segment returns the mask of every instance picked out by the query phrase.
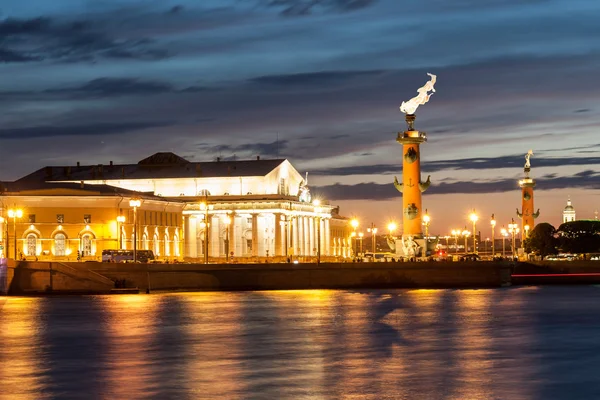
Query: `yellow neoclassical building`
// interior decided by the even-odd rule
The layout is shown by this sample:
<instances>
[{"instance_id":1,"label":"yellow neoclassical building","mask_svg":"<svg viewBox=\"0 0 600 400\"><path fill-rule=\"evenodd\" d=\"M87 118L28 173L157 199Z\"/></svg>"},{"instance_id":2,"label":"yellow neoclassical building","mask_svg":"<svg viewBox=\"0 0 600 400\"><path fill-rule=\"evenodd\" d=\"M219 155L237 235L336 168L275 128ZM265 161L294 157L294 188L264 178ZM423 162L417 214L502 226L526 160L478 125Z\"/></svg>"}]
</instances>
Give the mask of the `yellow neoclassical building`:
<instances>
[{"instance_id":1,"label":"yellow neoclassical building","mask_svg":"<svg viewBox=\"0 0 600 400\"><path fill-rule=\"evenodd\" d=\"M169 260L212 261L232 258L249 261L272 258L339 259L351 256L350 231L345 218L337 214L339 210L323 201L312 199L306 181L286 159L230 161L191 162L171 153L157 153L135 164L81 165L78 161L75 165L45 167L16 181L0 183L0 234L4 254L18 257L59 260L99 260L104 249L132 249L135 243L137 249L152 250L158 259Z\"/></svg>"}]
</instances>

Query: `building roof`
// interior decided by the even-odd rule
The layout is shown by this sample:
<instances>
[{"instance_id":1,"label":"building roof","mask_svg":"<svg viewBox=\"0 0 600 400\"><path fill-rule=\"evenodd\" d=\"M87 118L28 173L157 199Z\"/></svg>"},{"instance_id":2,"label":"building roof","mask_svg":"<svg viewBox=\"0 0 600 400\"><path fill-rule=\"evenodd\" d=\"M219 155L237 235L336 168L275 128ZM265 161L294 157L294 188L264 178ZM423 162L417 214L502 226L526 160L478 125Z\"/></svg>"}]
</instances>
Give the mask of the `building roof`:
<instances>
[{"instance_id":1,"label":"building roof","mask_svg":"<svg viewBox=\"0 0 600 400\"><path fill-rule=\"evenodd\" d=\"M62 166L48 166L40 169L16 181L21 182L82 181L99 180L188 178L235 177L265 176L286 160L284 159L261 160L258 156L256 160L234 161L195 162L190 162L172 153L157 153L142 160L136 164L128 164L90 165Z\"/></svg>"},{"instance_id":2,"label":"building roof","mask_svg":"<svg viewBox=\"0 0 600 400\"><path fill-rule=\"evenodd\" d=\"M113 196L136 197L149 200L167 200L148 192L141 192L130 190L108 185L98 185L60 182L37 182L32 180L30 181L0 182L0 195L8 196L12 195L23 196L29 195L36 196ZM170 198L168 201L177 201Z\"/></svg>"}]
</instances>

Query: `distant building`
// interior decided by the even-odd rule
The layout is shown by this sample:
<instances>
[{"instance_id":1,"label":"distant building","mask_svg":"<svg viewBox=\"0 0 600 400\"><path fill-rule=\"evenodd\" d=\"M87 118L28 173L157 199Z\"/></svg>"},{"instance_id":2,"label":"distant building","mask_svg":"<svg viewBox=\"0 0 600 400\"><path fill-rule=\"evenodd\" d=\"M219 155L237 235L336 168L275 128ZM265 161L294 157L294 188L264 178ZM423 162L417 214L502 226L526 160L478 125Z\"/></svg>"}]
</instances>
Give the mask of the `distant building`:
<instances>
[{"instance_id":1,"label":"distant building","mask_svg":"<svg viewBox=\"0 0 600 400\"><path fill-rule=\"evenodd\" d=\"M576 219L576 213L574 208L572 205L570 198L567 201L567 206L564 208L563 213L563 223L575 221Z\"/></svg>"}]
</instances>

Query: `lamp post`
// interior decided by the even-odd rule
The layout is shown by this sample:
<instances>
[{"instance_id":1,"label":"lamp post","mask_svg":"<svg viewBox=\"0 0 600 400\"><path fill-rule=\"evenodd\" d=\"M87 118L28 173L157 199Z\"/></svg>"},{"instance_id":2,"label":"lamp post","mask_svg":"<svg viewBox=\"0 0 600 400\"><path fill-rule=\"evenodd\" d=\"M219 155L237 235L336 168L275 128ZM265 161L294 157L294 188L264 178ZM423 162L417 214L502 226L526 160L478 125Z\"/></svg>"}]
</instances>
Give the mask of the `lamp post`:
<instances>
[{"instance_id":1,"label":"lamp post","mask_svg":"<svg viewBox=\"0 0 600 400\"><path fill-rule=\"evenodd\" d=\"M502 242L502 257L505 258L505 240L508 235L507 230L503 227L501 228Z\"/></svg>"},{"instance_id":2,"label":"lamp post","mask_svg":"<svg viewBox=\"0 0 600 400\"><path fill-rule=\"evenodd\" d=\"M9 209L8 212L8 217L13 219L13 224L14 246L14 258L16 261L17 257L17 245L16 224L16 220L22 218L24 212L20 209ZM7 245L8 243L8 237L7 239ZM7 254L8 256L8 252L7 250Z\"/></svg>"},{"instance_id":3,"label":"lamp post","mask_svg":"<svg viewBox=\"0 0 600 400\"><path fill-rule=\"evenodd\" d=\"M476 243L476 223L478 219L478 217L475 211L475 209L473 209L473 210L469 217L472 222L473 226L473 232L472 230L473 238L473 251L476 255L478 252L478 251Z\"/></svg>"},{"instance_id":4,"label":"lamp post","mask_svg":"<svg viewBox=\"0 0 600 400\"><path fill-rule=\"evenodd\" d=\"M519 233L519 231L518 224L514 223L514 218L511 219L512 223L507 226L509 227L508 231L512 236L512 256L514 262L515 256L515 235Z\"/></svg>"},{"instance_id":5,"label":"lamp post","mask_svg":"<svg viewBox=\"0 0 600 400\"><path fill-rule=\"evenodd\" d=\"M364 234L363 232L359 232L358 235L360 242L360 253L358 254L362 254L363 253L362 242L362 241Z\"/></svg>"},{"instance_id":6,"label":"lamp post","mask_svg":"<svg viewBox=\"0 0 600 400\"><path fill-rule=\"evenodd\" d=\"M492 214L490 224L491 224L492 244L492 261L495 256L495 231L496 221L494 217L494 214Z\"/></svg>"},{"instance_id":7,"label":"lamp post","mask_svg":"<svg viewBox=\"0 0 600 400\"><path fill-rule=\"evenodd\" d=\"M372 248L373 258L376 251L376 234L378 229L375 227L374 223L371 223L371 227L366 230L370 233L371 233Z\"/></svg>"},{"instance_id":8,"label":"lamp post","mask_svg":"<svg viewBox=\"0 0 600 400\"><path fill-rule=\"evenodd\" d=\"M460 230L456 229L455 231L454 228L451 232L451 235L454 236L455 240L455 253L458 253L458 237L461 233Z\"/></svg>"},{"instance_id":9,"label":"lamp post","mask_svg":"<svg viewBox=\"0 0 600 400\"><path fill-rule=\"evenodd\" d=\"M426 208L424 216L423 214L422 221L422 223L425 228L425 242L424 257L427 257L428 245L428 239L429 233L428 228L429 230L430 220L431 220L427 210Z\"/></svg>"},{"instance_id":10,"label":"lamp post","mask_svg":"<svg viewBox=\"0 0 600 400\"><path fill-rule=\"evenodd\" d=\"M133 232L133 251L134 263L138 262L137 261L137 208L141 206L141 200L137 199L131 199L129 202L130 207L132 207L134 212L134 219L133 223L134 227Z\"/></svg>"},{"instance_id":11,"label":"lamp post","mask_svg":"<svg viewBox=\"0 0 600 400\"><path fill-rule=\"evenodd\" d=\"M1 252L0 253L0 258L4 257L4 252L7 252L7 248L6 250L7 244L7 239L5 233L6 231L7 233L8 229L4 229L4 224L6 220L1 216L0 217L0 225L2 225L2 230L0 233L2 233L3 239L3 240L0 244L0 245L4 245L3 251Z\"/></svg>"},{"instance_id":12,"label":"lamp post","mask_svg":"<svg viewBox=\"0 0 600 400\"><path fill-rule=\"evenodd\" d=\"M121 215L119 215L116 220L117 220L118 237L119 243L119 248L120 250L123 249L122 230L122 225L125 221L125 216Z\"/></svg>"},{"instance_id":13,"label":"lamp post","mask_svg":"<svg viewBox=\"0 0 600 400\"><path fill-rule=\"evenodd\" d=\"M468 241L467 241L469 234L470 236L470 231L467 230L465 225L465 228L462 233L463 237L464 235L465 243L465 255L468 251Z\"/></svg>"},{"instance_id":14,"label":"lamp post","mask_svg":"<svg viewBox=\"0 0 600 400\"><path fill-rule=\"evenodd\" d=\"M351 220L350 223L353 228L353 233L352 231L351 237L354 237L357 241L358 239L358 238L356 230L359 225L359 223L357 219L355 218ZM353 255L356 256L356 245L353 245Z\"/></svg>"},{"instance_id":15,"label":"lamp post","mask_svg":"<svg viewBox=\"0 0 600 400\"><path fill-rule=\"evenodd\" d=\"M204 222L205 226L204 227L205 231L204 250L204 263L208 265L208 260L209 238L209 230L210 226L209 219L209 207L207 202L202 202L200 205L200 209L205 211Z\"/></svg>"},{"instance_id":16,"label":"lamp post","mask_svg":"<svg viewBox=\"0 0 600 400\"><path fill-rule=\"evenodd\" d=\"M230 225L232 221L230 216L226 215L224 222L226 226L226 233L224 242L225 246L226 260L227 264L229 261L229 231ZM286 246L287 244L287 237L286 239Z\"/></svg>"}]
</instances>

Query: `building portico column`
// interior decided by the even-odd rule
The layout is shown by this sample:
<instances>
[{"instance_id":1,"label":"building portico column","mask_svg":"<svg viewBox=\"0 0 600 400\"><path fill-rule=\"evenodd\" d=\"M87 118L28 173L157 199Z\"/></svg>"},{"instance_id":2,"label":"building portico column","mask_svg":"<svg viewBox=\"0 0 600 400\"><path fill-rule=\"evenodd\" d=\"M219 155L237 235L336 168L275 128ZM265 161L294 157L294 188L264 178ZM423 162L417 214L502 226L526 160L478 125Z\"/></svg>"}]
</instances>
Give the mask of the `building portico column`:
<instances>
[{"instance_id":1,"label":"building portico column","mask_svg":"<svg viewBox=\"0 0 600 400\"><path fill-rule=\"evenodd\" d=\"M258 234L258 214L252 214L252 256L254 257L258 256L259 239Z\"/></svg>"},{"instance_id":2,"label":"building portico column","mask_svg":"<svg viewBox=\"0 0 600 400\"><path fill-rule=\"evenodd\" d=\"M294 217L292 221L291 245L290 246L292 249L292 254L296 256L297 256L299 251L298 250L299 246L298 245L298 217Z\"/></svg>"},{"instance_id":3,"label":"building portico column","mask_svg":"<svg viewBox=\"0 0 600 400\"><path fill-rule=\"evenodd\" d=\"M328 218L323 220L324 241L325 245L324 247L325 249L323 253L328 256L332 255L331 248L331 238L330 225L330 221Z\"/></svg>"},{"instance_id":4,"label":"building portico column","mask_svg":"<svg viewBox=\"0 0 600 400\"><path fill-rule=\"evenodd\" d=\"M286 234L285 233L285 227L286 223L281 213L275 213L275 224L274 228L275 234L275 239L274 248L275 256L285 256L284 241L284 237L282 233Z\"/></svg>"},{"instance_id":5,"label":"building portico column","mask_svg":"<svg viewBox=\"0 0 600 400\"><path fill-rule=\"evenodd\" d=\"M236 223L235 212L231 212L233 213L229 214L230 222L228 230L228 238L227 236L228 243L228 249L229 254L225 256L229 256L232 254L230 253L234 251L236 245L235 240Z\"/></svg>"}]
</instances>

